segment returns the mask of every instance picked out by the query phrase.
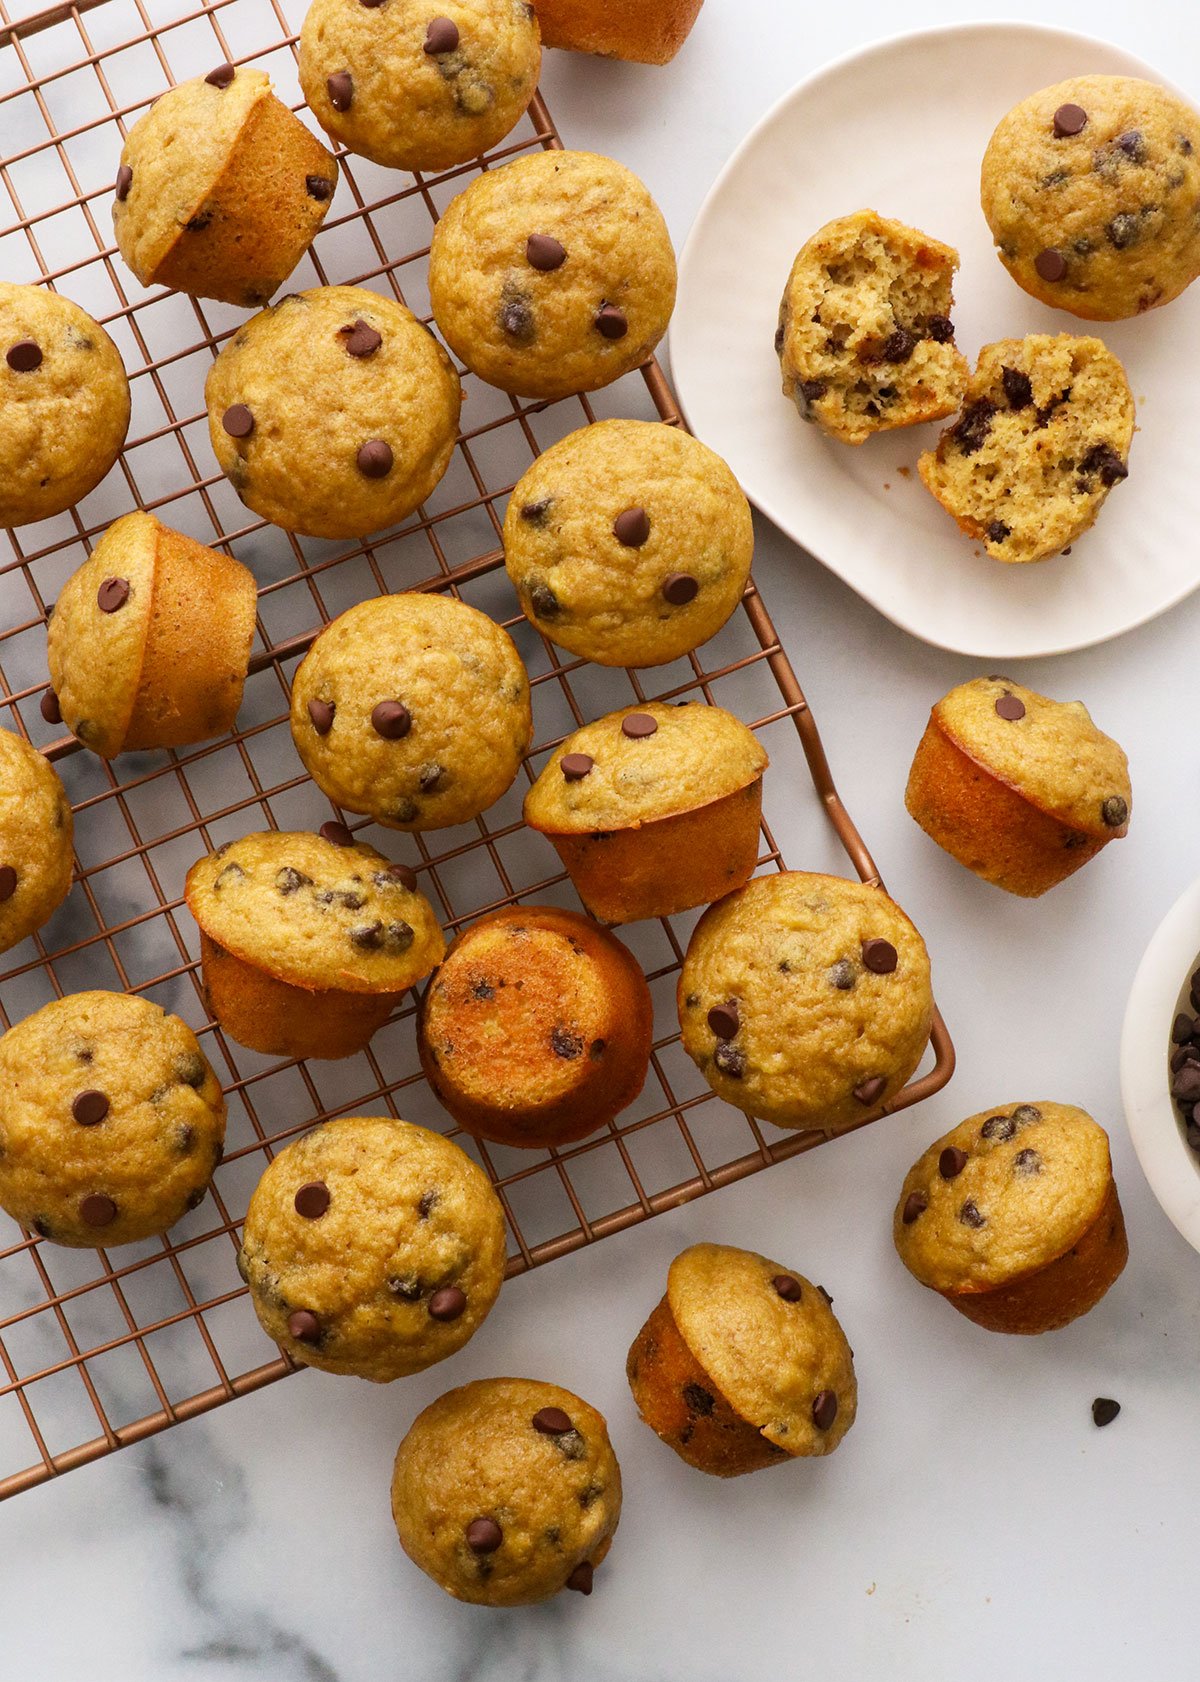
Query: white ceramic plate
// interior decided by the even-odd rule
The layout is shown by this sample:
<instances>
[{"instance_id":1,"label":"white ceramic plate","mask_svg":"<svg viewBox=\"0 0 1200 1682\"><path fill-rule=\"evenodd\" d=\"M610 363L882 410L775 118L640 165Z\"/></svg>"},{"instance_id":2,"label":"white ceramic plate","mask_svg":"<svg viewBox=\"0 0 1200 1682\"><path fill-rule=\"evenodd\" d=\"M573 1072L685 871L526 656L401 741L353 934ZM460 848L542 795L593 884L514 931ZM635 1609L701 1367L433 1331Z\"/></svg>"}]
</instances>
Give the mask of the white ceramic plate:
<instances>
[{"instance_id":1,"label":"white ceramic plate","mask_svg":"<svg viewBox=\"0 0 1200 1682\"><path fill-rule=\"evenodd\" d=\"M692 429L729 461L755 505L894 622L929 642L976 657L1031 657L1063 652L1114 637L1165 610L1200 585L1200 385L1190 348L1200 342L1200 281L1171 305L1129 322L1093 326L1039 304L1019 290L998 261L978 202L979 163L996 122L1022 96L1069 76L1097 72L1165 78L1124 51L1077 34L1025 24L997 22L899 36L836 62L793 90L755 128L731 158L706 199L682 254L679 297L670 336L675 386ZM1139 408L1130 472L1070 556L1023 567L994 562L966 538L919 483L914 463L937 436L935 425L886 433L855 449L826 439L783 398L773 340L780 298L793 257L806 238L830 218L868 206L955 245L962 259L955 290L957 342L972 361L983 342L1034 331L1098 332L1125 363Z\"/></svg>"}]
</instances>

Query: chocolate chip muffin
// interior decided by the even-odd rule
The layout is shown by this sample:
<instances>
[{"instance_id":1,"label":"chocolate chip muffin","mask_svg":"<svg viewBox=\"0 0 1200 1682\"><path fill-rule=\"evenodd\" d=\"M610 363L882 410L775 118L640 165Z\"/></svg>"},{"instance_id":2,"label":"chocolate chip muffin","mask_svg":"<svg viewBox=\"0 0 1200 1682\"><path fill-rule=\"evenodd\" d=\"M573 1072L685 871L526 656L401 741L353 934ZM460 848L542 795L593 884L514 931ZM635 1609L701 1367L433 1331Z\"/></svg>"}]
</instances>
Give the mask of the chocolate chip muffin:
<instances>
[{"instance_id":1,"label":"chocolate chip muffin","mask_svg":"<svg viewBox=\"0 0 1200 1682\"><path fill-rule=\"evenodd\" d=\"M676 264L665 222L643 183L621 164L596 154L557 150L537 153L484 173L450 204L435 229L430 256L429 285L433 314L450 347L475 374L505 391L528 397L554 399L603 387L645 361L662 337L675 304Z\"/></svg>"},{"instance_id":2,"label":"chocolate chip muffin","mask_svg":"<svg viewBox=\"0 0 1200 1682\"><path fill-rule=\"evenodd\" d=\"M298 753L319 787L341 808L368 814L385 827L410 830L440 829L469 821L494 803L508 789L529 746L532 724L528 677L510 636L483 613L454 598L409 592L364 601L346 611L320 634L294 676L291 701L291 729Z\"/></svg>"},{"instance_id":3,"label":"chocolate chip muffin","mask_svg":"<svg viewBox=\"0 0 1200 1682\"><path fill-rule=\"evenodd\" d=\"M954 688L934 706L910 771L905 800L910 815L943 849L984 880L1022 897L1037 897L1082 867L1113 839L1127 834L1132 798L1126 755L1119 745L1096 727L1082 702L1057 702L1007 678L981 677Z\"/></svg>"},{"instance_id":4,"label":"chocolate chip muffin","mask_svg":"<svg viewBox=\"0 0 1200 1682\"><path fill-rule=\"evenodd\" d=\"M824 1288L755 1252L702 1242L683 1251L670 1265L666 1292L634 1340L627 1361L627 1377L641 1417L686 1463L713 1476L733 1477L798 1458L832 1454L854 1421L858 1399L852 1353Z\"/></svg>"},{"instance_id":5,"label":"chocolate chip muffin","mask_svg":"<svg viewBox=\"0 0 1200 1682\"><path fill-rule=\"evenodd\" d=\"M198 861L187 874L186 902L200 929L204 986L212 1014L235 1040L257 1051L282 1057L337 1058L362 1050L411 988L437 965L445 949L440 928L411 868L389 861L339 823L329 823L318 834L275 832L252 833Z\"/></svg>"},{"instance_id":6,"label":"chocolate chip muffin","mask_svg":"<svg viewBox=\"0 0 1200 1682\"><path fill-rule=\"evenodd\" d=\"M49 762L23 738L0 728L0 953L8 950L44 925L69 892L73 869L73 817L65 789Z\"/></svg>"},{"instance_id":7,"label":"chocolate chip muffin","mask_svg":"<svg viewBox=\"0 0 1200 1682\"><path fill-rule=\"evenodd\" d=\"M328 1371L383 1382L423 1370L461 1349L490 1312L504 1277L506 1242L503 1208L483 1171L443 1135L389 1117L350 1117L327 1122L279 1151L260 1178L247 1210L238 1264L263 1330L296 1361Z\"/></svg>"},{"instance_id":8,"label":"chocolate chip muffin","mask_svg":"<svg viewBox=\"0 0 1200 1682\"><path fill-rule=\"evenodd\" d=\"M1000 341L982 348L957 421L941 435L935 450L922 453L917 466L924 484L968 536L980 542L992 558L1009 563L1033 563L1059 553L1093 524L1111 489L1128 476L1127 462L1135 424L1134 401L1121 363L1098 339L1062 334Z\"/></svg>"},{"instance_id":9,"label":"chocolate chip muffin","mask_svg":"<svg viewBox=\"0 0 1200 1682\"><path fill-rule=\"evenodd\" d=\"M525 822L551 840L585 905L597 919L617 923L666 916L708 903L742 885L752 874L758 858L762 777L769 760L753 732L726 710L696 702L680 706L654 702L613 712L571 734L557 749L525 797Z\"/></svg>"},{"instance_id":10,"label":"chocolate chip muffin","mask_svg":"<svg viewBox=\"0 0 1200 1682\"><path fill-rule=\"evenodd\" d=\"M1179 97L1150 82L1126 76L1092 75L1063 81L1027 97L1002 119L989 142L982 168L982 206L1003 264L1022 289L1044 302L1090 320L1119 320L1171 301L1200 273L1200 223L1195 212L1200 193L1200 114Z\"/></svg>"},{"instance_id":11,"label":"chocolate chip muffin","mask_svg":"<svg viewBox=\"0 0 1200 1682\"><path fill-rule=\"evenodd\" d=\"M298 264L324 220L339 177L335 158L272 92L270 78L261 70L222 64L207 74L187 81L164 92L130 130L121 154L112 213L117 244L125 261L143 286L157 285L250 308L265 304Z\"/></svg>"},{"instance_id":12,"label":"chocolate chip muffin","mask_svg":"<svg viewBox=\"0 0 1200 1682\"><path fill-rule=\"evenodd\" d=\"M521 905L485 916L460 932L424 994L417 1034L421 1062L434 1093L458 1123L482 1138L520 1147L543 1148L575 1141L605 1124L639 1095L648 1071L654 1016L649 989L634 956L615 937L585 917L559 908Z\"/></svg>"},{"instance_id":13,"label":"chocolate chip muffin","mask_svg":"<svg viewBox=\"0 0 1200 1682\"><path fill-rule=\"evenodd\" d=\"M255 626L256 588L252 574L240 563L162 525L154 516L140 511L118 519L60 591L49 626L47 651L51 680L63 721L84 744L106 759L127 750L174 747L206 740L232 728L240 705Z\"/></svg>"},{"instance_id":14,"label":"chocolate chip muffin","mask_svg":"<svg viewBox=\"0 0 1200 1682\"><path fill-rule=\"evenodd\" d=\"M1073 1106L1043 1101L1006 1105L971 1116L932 1145L907 1174L893 1218L895 1248L910 1273L976 1323L992 1331L1033 1334L1062 1327L1094 1307L1121 1272L1129 1255L1124 1223L1112 1172L1107 1134L1085 1111Z\"/></svg>"},{"instance_id":15,"label":"chocolate chip muffin","mask_svg":"<svg viewBox=\"0 0 1200 1682\"><path fill-rule=\"evenodd\" d=\"M79 1248L110 1247L161 1234L202 1201L223 1149L226 1108L219 1083L187 1024L142 997L92 990L53 1000L0 1037L0 1205L21 1225L56 1243Z\"/></svg>"},{"instance_id":16,"label":"chocolate chip muffin","mask_svg":"<svg viewBox=\"0 0 1200 1682\"><path fill-rule=\"evenodd\" d=\"M844 443L859 445L875 433L940 418L956 410L967 378L967 363L954 344L952 283L958 264L958 252L901 223L865 210L830 221L807 241L795 259L782 299L775 344L783 375L783 389L803 418Z\"/></svg>"},{"instance_id":17,"label":"chocolate chip muffin","mask_svg":"<svg viewBox=\"0 0 1200 1682\"><path fill-rule=\"evenodd\" d=\"M704 0L536 0L544 45L642 63L661 65L673 59L690 32Z\"/></svg>"},{"instance_id":18,"label":"chocolate chip muffin","mask_svg":"<svg viewBox=\"0 0 1200 1682\"><path fill-rule=\"evenodd\" d=\"M361 0L313 0L302 27L299 46L299 76L306 100L329 137L349 149L387 167L424 171L444 170L472 159L499 143L517 125L536 89L540 64L540 37L534 8L523 0L392 0L365 6Z\"/></svg>"},{"instance_id":19,"label":"chocolate chip muffin","mask_svg":"<svg viewBox=\"0 0 1200 1682\"><path fill-rule=\"evenodd\" d=\"M933 1009L928 955L922 938L903 911L881 889L826 875L791 871L757 878L706 911L694 930L679 978L677 997L683 1043L717 1096L749 1114L781 1127L840 1132L885 1109L915 1071L929 1038Z\"/></svg>"},{"instance_id":20,"label":"chocolate chip muffin","mask_svg":"<svg viewBox=\"0 0 1200 1682\"><path fill-rule=\"evenodd\" d=\"M579 1397L557 1385L528 1379L499 1378L477 1381L443 1395L417 1417L397 1452L392 1483L392 1511L401 1545L415 1564L455 1599L494 1606L524 1605L547 1599L564 1588L591 1595L594 1571L608 1553L621 1513L621 1477L602 1416Z\"/></svg>"},{"instance_id":21,"label":"chocolate chip muffin","mask_svg":"<svg viewBox=\"0 0 1200 1682\"><path fill-rule=\"evenodd\" d=\"M0 372L0 526L19 527L63 512L91 492L111 469L124 442L130 418L130 388L119 353L107 333L78 305L47 288L0 282L0 340L5 360Z\"/></svg>"},{"instance_id":22,"label":"chocolate chip muffin","mask_svg":"<svg viewBox=\"0 0 1200 1682\"><path fill-rule=\"evenodd\" d=\"M210 438L219 466L247 507L287 530L326 538L360 537L400 521L429 495L446 471L456 438L461 393L458 378L445 351L403 304L359 287L333 286L288 295L247 322L222 349L209 372L205 388Z\"/></svg>"},{"instance_id":23,"label":"chocolate chip muffin","mask_svg":"<svg viewBox=\"0 0 1200 1682\"><path fill-rule=\"evenodd\" d=\"M609 420L579 429L544 452L516 485L504 521L506 566L527 617L546 636L569 651L606 666L654 667L681 657L715 634L735 610L749 577L754 533L749 506L726 462L684 431L655 421Z\"/></svg>"}]
</instances>

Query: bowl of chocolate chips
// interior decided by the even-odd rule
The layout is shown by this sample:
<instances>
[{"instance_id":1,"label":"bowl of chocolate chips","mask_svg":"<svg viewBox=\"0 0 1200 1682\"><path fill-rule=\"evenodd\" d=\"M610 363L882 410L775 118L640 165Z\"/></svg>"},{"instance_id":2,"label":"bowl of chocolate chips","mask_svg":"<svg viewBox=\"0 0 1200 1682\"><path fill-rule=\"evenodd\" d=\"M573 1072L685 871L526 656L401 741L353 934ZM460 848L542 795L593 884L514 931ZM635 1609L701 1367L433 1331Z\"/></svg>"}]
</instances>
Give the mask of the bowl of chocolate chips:
<instances>
[{"instance_id":1,"label":"bowl of chocolate chips","mask_svg":"<svg viewBox=\"0 0 1200 1682\"><path fill-rule=\"evenodd\" d=\"M1200 1251L1200 883L1197 879L1175 903L1152 937L1136 974L1126 1010L1121 1041L1121 1086L1129 1131L1143 1171L1164 1212L1191 1246Z\"/></svg>"}]
</instances>

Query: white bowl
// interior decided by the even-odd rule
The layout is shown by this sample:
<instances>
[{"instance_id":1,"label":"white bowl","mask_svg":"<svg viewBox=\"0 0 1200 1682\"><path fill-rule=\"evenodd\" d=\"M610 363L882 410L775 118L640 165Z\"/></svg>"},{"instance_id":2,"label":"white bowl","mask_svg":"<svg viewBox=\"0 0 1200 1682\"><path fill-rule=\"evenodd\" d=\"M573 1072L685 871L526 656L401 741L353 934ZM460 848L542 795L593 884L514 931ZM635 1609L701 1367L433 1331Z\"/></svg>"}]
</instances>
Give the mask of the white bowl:
<instances>
[{"instance_id":1,"label":"white bowl","mask_svg":"<svg viewBox=\"0 0 1200 1682\"><path fill-rule=\"evenodd\" d=\"M1190 976L1200 963L1200 878L1175 902L1151 939L1135 977L1126 1010L1121 1041L1121 1087L1128 1128L1142 1168L1154 1194L1167 1216L1192 1247L1200 1252L1200 1159L1188 1144L1169 1089L1172 1024L1177 1013L1196 1014L1188 1002Z\"/></svg>"}]
</instances>

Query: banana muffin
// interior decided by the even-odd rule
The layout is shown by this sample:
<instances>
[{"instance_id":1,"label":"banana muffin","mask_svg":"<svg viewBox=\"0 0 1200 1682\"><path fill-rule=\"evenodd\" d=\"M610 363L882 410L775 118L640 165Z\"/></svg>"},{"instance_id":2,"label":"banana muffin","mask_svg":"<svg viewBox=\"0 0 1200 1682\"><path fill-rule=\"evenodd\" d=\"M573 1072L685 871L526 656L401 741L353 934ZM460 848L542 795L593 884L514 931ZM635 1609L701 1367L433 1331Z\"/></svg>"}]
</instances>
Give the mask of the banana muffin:
<instances>
[{"instance_id":1,"label":"banana muffin","mask_svg":"<svg viewBox=\"0 0 1200 1682\"><path fill-rule=\"evenodd\" d=\"M313 0L302 25L299 46L299 76L306 100L327 134L346 148L386 167L422 171L445 170L474 158L499 143L520 120L536 88L541 56L537 16L527 0L444 0L395 0L367 5L360 0Z\"/></svg>"},{"instance_id":2,"label":"banana muffin","mask_svg":"<svg viewBox=\"0 0 1200 1682\"><path fill-rule=\"evenodd\" d=\"M782 298L775 344L783 376L783 391L805 419L840 441L857 446L876 433L940 418L956 410L967 378L967 364L954 343L952 282L958 263L958 252L899 222L865 210L829 222L809 239L796 257Z\"/></svg>"},{"instance_id":3,"label":"banana muffin","mask_svg":"<svg viewBox=\"0 0 1200 1682\"><path fill-rule=\"evenodd\" d=\"M130 418L130 386L119 354L109 335L78 305L47 288L0 282L0 341L5 359L0 374L0 526L19 527L63 512L91 492L111 469L124 442Z\"/></svg>"},{"instance_id":4,"label":"banana muffin","mask_svg":"<svg viewBox=\"0 0 1200 1682\"><path fill-rule=\"evenodd\" d=\"M426 593L408 592L366 600L347 610L321 632L296 672L292 685L291 728L297 751L316 783L340 808L368 814L385 827L409 830L440 829L469 821L490 806L511 786L530 743L532 720L528 677L510 636L483 613L455 599Z\"/></svg>"},{"instance_id":5,"label":"banana muffin","mask_svg":"<svg viewBox=\"0 0 1200 1682\"><path fill-rule=\"evenodd\" d=\"M203 982L209 1007L223 1028L239 1043L272 1056L332 1059L361 1051L410 989L439 963L445 949L440 927L409 866L389 861L338 823L329 823L320 834L261 831L222 846L190 867L185 885L186 903L200 929Z\"/></svg>"},{"instance_id":6,"label":"banana muffin","mask_svg":"<svg viewBox=\"0 0 1200 1682\"><path fill-rule=\"evenodd\" d=\"M749 576L754 541L749 505L730 469L720 457L681 429L660 423L618 419L598 422L574 432L544 452L516 485L507 509L503 537L507 569L527 618L548 638L569 651L606 666L654 667L681 657L714 635L735 611Z\"/></svg>"},{"instance_id":7,"label":"banana muffin","mask_svg":"<svg viewBox=\"0 0 1200 1682\"><path fill-rule=\"evenodd\" d=\"M137 512L118 519L60 591L48 629L48 658L51 680L64 723L88 748L106 759L128 750L174 747L203 741L232 729L241 700L255 627L256 587L252 574L237 561L164 526L152 514Z\"/></svg>"},{"instance_id":8,"label":"banana muffin","mask_svg":"<svg viewBox=\"0 0 1200 1682\"><path fill-rule=\"evenodd\" d=\"M247 322L222 349L208 373L205 388L210 438L219 466L246 507L287 530L324 538L359 537L399 522L431 493L447 469L456 439L461 393L458 377L444 349L403 304L358 286L331 286L288 295Z\"/></svg>"},{"instance_id":9,"label":"banana muffin","mask_svg":"<svg viewBox=\"0 0 1200 1682\"><path fill-rule=\"evenodd\" d=\"M450 203L434 230L429 267L429 290L434 317L451 348L476 375L507 392L533 398L554 399L603 387L645 361L662 337L674 307L676 283L675 255L663 217L641 180L615 160L585 152L555 150L535 153L484 173Z\"/></svg>"},{"instance_id":10,"label":"banana muffin","mask_svg":"<svg viewBox=\"0 0 1200 1682\"><path fill-rule=\"evenodd\" d=\"M912 1167L905 1179L892 1224L895 1246L908 1271L976 1323L992 1331L1031 1334L1060 1328L1095 1307L1121 1272L1129 1255L1124 1222L1112 1173L1107 1133L1083 1110L1073 1106L1043 1101L1005 1105L973 1115L934 1143Z\"/></svg>"},{"instance_id":11,"label":"banana muffin","mask_svg":"<svg viewBox=\"0 0 1200 1682\"><path fill-rule=\"evenodd\" d=\"M416 1566L454 1598L483 1605L514 1606L543 1601L564 1588L591 1595L595 1570L608 1553L621 1512L621 1476L602 1415L580 1398L555 1384L520 1378L491 1378L446 1393L417 1416L396 1455L391 1491L392 1511L401 1546Z\"/></svg>"},{"instance_id":12,"label":"banana muffin","mask_svg":"<svg viewBox=\"0 0 1200 1682\"><path fill-rule=\"evenodd\" d=\"M922 938L903 911L879 888L827 875L785 871L757 878L706 911L691 936L678 982L677 1000L684 1046L718 1096L748 1114L785 1128L841 1132L886 1108L917 1068L930 1033L933 1008L928 955Z\"/></svg>"},{"instance_id":13,"label":"banana muffin","mask_svg":"<svg viewBox=\"0 0 1200 1682\"><path fill-rule=\"evenodd\" d=\"M551 840L589 912L600 920L617 923L670 915L710 902L746 883L757 863L761 814L761 784L769 759L755 735L727 710L697 702L679 705L651 702L613 712L571 734L555 751L524 799L525 822Z\"/></svg>"},{"instance_id":14,"label":"banana muffin","mask_svg":"<svg viewBox=\"0 0 1200 1682\"><path fill-rule=\"evenodd\" d=\"M478 1136L517 1147L542 1148L575 1141L605 1124L639 1095L649 1067L654 1015L648 985L632 954L613 935L580 914L556 908L521 905L487 915L460 932L424 994L418 1029L419 1057L433 1091L457 1122Z\"/></svg>"},{"instance_id":15,"label":"banana muffin","mask_svg":"<svg viewBox=\"0 0 1200 1682\"><path fill-rule=\"evenodd\" d=\"M1024 897L1037 897L1078 870L1110 841L1127 834L1132 798L1126 755L1119 745L1096 727L1082 701L1058 702L1003 677L981 677L954 688L934 706L909 774L905 803L911 816L939 846L985 881Z\"/></svg>"},{"instance_id":16,"label":"banana muffin","mask_svg":"<svg viewBox=\"0 0 1200 1682\"><path fill-rule=\"evenodd\" d=\"M53 1000L0 1037L0 1205L21 1225L58 1244L80 1248L110 1247L161 1234L202 1201L222 1153L227 1111L219 1083L188 1025L144 997L92 990Z\"/></svg>"},{"instance_id":17,"label":"banana muffin","mask_svg":"<svg viewBox=\"0 0 1200 1682\"><path fill-rule=\"evenodd\" d=\"M282 1149L265 1170L249 1203L237 1263L263 1330L296 1361L331 1372L385 1382L425 1369L460 1349L481 1325L497 1298L505 1271L506 1240L503 1207L483 1172L460 1148L439 1134L390 1117L347 1117L327 1122Z\"/></svg>"},{"instance_id":18,"label":"banana muffin","mask_svg":"<svg viewBox=\"0 0 1200 1682\"><path fill-rule=\"evenodd\" d=\"M686 39L700 11L703 0L535 0L544 45L647 64L663 65L673 59Z\"/></svg>"},{"instance_id":19,"label":"banana muffin","mask_svg":"<svg viewBox=\"0 0 1200 1682\"><path fill-rule=\"evenodd\" d=\"M1111 489L1128 476L1127 463L1135 425L1134 401L1121 362L1097 339L1063 334L1000 341L984 347L968 385L961 414L917 464L921 480L967 535L981 543L992 558L1009 563L1037 562L1062 551L1093 524Z\"/></svg>"},{"instance_id":20,"label":"banana muffin","mask_svg":"<svg viewBox=\"0 0 1200 1682\"><path fill-rule=\"evenodd\" d=\"M1153 83L1128 76L1089 75L1058 83L1026 97L1001 120L989 142L982 167L981 202L1002 263L1023 289L1045 303L1090 320L1119 320L1171 301L1200 273L1200 114L1184 100Z\"/></svg>"},{"instance_id":21,"label":"banana muffin","mask_svg":"<svg viewBox=\"0 0 1200 1682\"><path fill-rule=\"evenodd\" d=\"M164 92L130 130L121 154L113 208L115 240L126 263L143 286L162 285L186 293L251 308L265 304L298 264L324 220L337 184L339 168L333 156L273 93L269 77L261 70L224 64Z\"/></svg>"},{"instance_id":22,"label":"banana muffin","mask_svg":"<svg viewBox=\"0 0 1200 1682\"><path fill-rule=\"evenodd\" d=\"M683 1251L670 1265L666 1292L632 1343L627 1362L627 1378L641 1417L686 1463L713 1476L732 1477L798 1458L832 1454L854 1421L858 1399L852 1352L823 1287L755 1252L702 1242Z\"/></svg>"},{"instance_id":23,"label":"banana muffin","mask_svg":"<svg viewBox=\"0 0 1200 1682\"><path fill-rule=\"evenodd\" d=\"M73 871L73 815L62 782L46 758L21 737L0 728L0 952L7 951L45 924L69 893Z\"/></svg>"}]
</instances>

